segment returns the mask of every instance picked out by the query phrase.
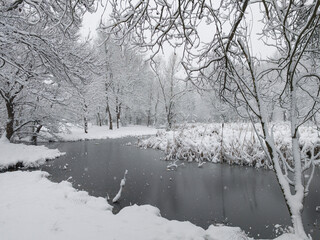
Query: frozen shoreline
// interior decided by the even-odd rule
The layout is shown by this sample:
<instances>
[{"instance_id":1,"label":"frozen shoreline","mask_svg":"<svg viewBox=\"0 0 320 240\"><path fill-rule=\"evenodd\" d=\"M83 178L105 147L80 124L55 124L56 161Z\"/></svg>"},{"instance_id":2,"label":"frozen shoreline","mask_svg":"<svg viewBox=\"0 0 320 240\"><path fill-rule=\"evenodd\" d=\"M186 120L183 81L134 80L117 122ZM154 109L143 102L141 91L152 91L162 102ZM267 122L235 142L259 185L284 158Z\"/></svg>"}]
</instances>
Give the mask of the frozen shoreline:
<instances>
[{"instance_id":1,"label":"frozen shoreline","mask_svg":"<svg viewBox=\"0 0 320 240\"><path fill-rule=\"evenodd\" d=\"M114 128L113 130L109 130L108 126L97 126L93 125L89 126L88 133L84 133L83 129L72 125L69 129L70 133L60 133L56 135L59 137L59 141L79 141L83 140L112 139L127 137L137 137L141 136L154 135L157 133L158 129L151 127L137 125L122 127L118 128L120 129Z\"/></svg>"},{"instance_id":2,"label":"frozen shoreline","mask_svg":"<svg viewBox=\"0 0 320 240\"><path fill-rule=\"evenodd\" d=\"M26 145L22 143L18 144L10 143L5 137L1 137L0 142L0 171L5 170L9 168L24 167L37 167L44 163L46 160L50 160L58 157L66 153L62 153L57 149L50 149L44 146ZM57 135L63 141L79 141L83 140L106 139L113 139L132 136L138 137L139 136L153 135L157 133L157 129L144 126L133 126L118 128L120 129L109 130L107 126L91 126L88 134L83 133L83 129L74 126L70 128L71 133L61 133Z\"/></svg>"},{"instance_id":3,"label":"frozen shoreline","mask_svg":"<svg viewBox=\"0 0 320 240\"><path fill-rule=\"evenodd\" d=\"M40 146L26 145L21 143L19 144L10 143L7 139L1 138L0 141L0 171L2 171L11 168L16 168L17 166L22 167L37 167L44 163L47 160L53 159L65 154L61 152L57 149L50 149L44 146Z\"/></svg>"},{"instance_id":4,"label":"frozen shoreline","mask_svg":"<svg viewBox=\"0 0 320 240\"><path fill-rule=\"evenodd\" d=\"M97 240L102 239L137 239L141 240L162 239L248 239L241 229L236 227L216 226L210 226L207 231L188 222L170 221L160 216L160 213L158 209L149 205L139 206L135 205L125 208L115 215L111 211L112 207L107 202L104 198L89 196L87 192L75 190L69 182L53 183L46 178L48 173L40 171L27 172L15 171L0 174L0 191L5 194L0 194L0 224L1 222L0 234L3 239L24 239L41 240L45 237L47 239L93 239Z\"/></svg>"},{"instance_id":5,"label":"frozen shoreline","mask_svg":"<svg viewBox=\"0 0 320 240\"><path fill-rule=\"evenodd\" d=\"M212 225L206 230L191 223L165 219L161 217L159 209L149 205L124 207L116 216L111 212L112 208L104 198L89 196L87 192L74 189L70 182L64 181L55 184L47 179L48 173L41 171L24 172L20 171L0 173L0 213L0 237L7 240L34 240L51 239L68 240L72 239L83 240L91 239L100 240L110 239L119 240L130 240L134 239L145 240L157 239L166 240L190 239L197 240L242 240L251 239L239 227L217 226ZM299 240L292 234L285 234L277 238L277 240Z\"/></svg>"}]
</instances>

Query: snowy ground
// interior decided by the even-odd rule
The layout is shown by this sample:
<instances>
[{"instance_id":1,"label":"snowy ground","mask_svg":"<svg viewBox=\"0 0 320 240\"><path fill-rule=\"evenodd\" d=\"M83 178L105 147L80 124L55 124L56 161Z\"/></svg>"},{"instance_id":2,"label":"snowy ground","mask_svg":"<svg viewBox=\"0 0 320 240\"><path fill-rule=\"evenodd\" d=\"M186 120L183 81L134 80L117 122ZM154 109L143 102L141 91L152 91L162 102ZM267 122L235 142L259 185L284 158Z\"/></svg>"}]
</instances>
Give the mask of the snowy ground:
<instances>
[{"instance_id":1,"label":"snowy ground","mask_svg":"<svg viewBox=\"0 0 320 240\"><path fill-rule=\"evenodd\" d=\"M8 240L21 240L64 239L68 240L73 239L82 240L93 239L97 240L102 239L120 239L118 240L133 239L145 240L157 239L161 240L168 239L221 239L225 240L248 239L244 233L238 228L222 226L217 227L212 226L205 230L188 222L170 221L161 217L158 209L148 205L127 207L123 209L116 215L112 214L111 207L105 199L93 197L82 191L76 191L69 182L53 183L46 178L47 173L39 171L29 172L9 172L0 174L0 213L0 233L1 239Z\"/></svg>"},{"instance_id":2,"label":"snowy ground","mask_svg":"<svg viewBox=\"0 0 320 240\"><path fill-rule=\"evenodd\" d=\"M30 167L34 167L38 166L44 163L48 159L53 159L60 156L64 154L57 149L49 149L44 146L34 146L22 144L14 144L9 142L6 138L2 137L0 140L0 170L4 170L11 166L16 166L19 162L21 166Z\"/></svg>"},{"instance_id":3,"label":"snowy ground","mask_svg":"<svg viewBox=\"0 0 320 240\"><path fill-rule=\"evenodd\" d=\"M154 135L156 134L157 130L157 129L151 127L141 126L136 125L134 126L120 127L119 129L115 128L113 130L109 130L108 126L100 126L90 125L89 128L87 135L82 128L75 126L71 126L69 129L70 133L61 133L56 135L63 141L72 141L87 140L94 139L119 138L131 136Z\"/></svg>"},{"instance_id":4,"label":"snowy ground","mask_svg":"<svg viewBox=\"0 0 320 240\"><path fill-rule=\"evenodd\" d=\"M269 167L266 160L265 154L251 124L249 123L231 123L225 124L222 130L222 123L214 123L210 124L190 124L184 125L173 131L169 131L159 130L157 134L145 140L139 142L139 147L159 149L165 151L167 160L173 160L177 159L181 160L202 162L206 161L215 162L220 162L223 156L224 161L233 164L245 165L259 167ZM277 145L290 161L291 152L290 131L288 123L279 122L281 123L274 123L273 127L275 140ZM303 145L307 149L314 144L319 144L320 140L317 129L313 127L301 127L300 132L301 136L300 143L302 148Z\"/></svg>"}]
</instances>

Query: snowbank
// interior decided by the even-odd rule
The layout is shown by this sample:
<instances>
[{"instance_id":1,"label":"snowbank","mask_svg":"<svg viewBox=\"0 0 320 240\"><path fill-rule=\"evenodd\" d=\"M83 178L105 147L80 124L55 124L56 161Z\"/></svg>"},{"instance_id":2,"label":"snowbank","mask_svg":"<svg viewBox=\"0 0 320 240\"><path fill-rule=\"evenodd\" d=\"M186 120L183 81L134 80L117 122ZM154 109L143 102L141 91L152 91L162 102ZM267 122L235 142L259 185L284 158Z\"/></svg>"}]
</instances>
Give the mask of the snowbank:
<instances>
[{"instance_id":1,"label":"snowbank","mask_svg":"<svg viewBox=\"0 0 320 240\"><path fill-rule=\"evenodd\" d=\"M64 154L57 149L49 149L44 146L37 146L21 144L15 144L11 143L5 138L0 138L0 170L6 169L12 166L16 166L18 163L22 166L29 167L34 167L38 166L43 163L48 159L53 159L60 156Z\"/></svg>"},{"instance_id":2,"label":"snowbank","mask_svg":"<svg viewBox=\"0 0 320 240\"><path fill-rule=\"evenodd\" d=\"M156 135L157 129L151 127L141 126L134 126L122 127L118 129L109 130L108 126L94 126L94 125L89 127L87 135L86 132L85 134L83 129L75 126L71 126L69 129L70 133L60 133L56 135L56 136L60 138L59 140L66 141L72 141L87 140L94 139L119 138L131 136Z\"/></svg>"},{"instance_id":3,"label":"snowbank","mask_svg":"<svg viewBox=\"0 0 320 240\"><path fill-rule=\"evenodd\" d=\"M280 236L273 240L302 240L302 239L298 237L298 236L291 233L286 233Z\"/></svg>"},{"instance_id":4,"label":"snowbank","mask_svg":"<svg viewBox=\"0 0 320 240\"><path fill-rule=\"evenodd\" d=\"M214 123L210 124L190 124L182 126L174 131L169 131L159 130L156 135L149 138L138 143L139 147L160 149L166 152L166 160L181 160L202 162L206 161L215 162L219 162L223 159L226 163L260 167L270 167L267 161L263 150L251 124L249 123L232 123L224 124L223 129L221 123ZM274 123L273 128L276 144L290 161L291 152L290 131L288 123ZM305 146L305 149L312 148L312 145L320 142L317 129L312 127L301 127L300 132L301 136L300 140L301 146Z\"/></svg>"},{"instance_id":5,"label":"snowbank","mask_svg":"<svg viewBox=\"0 0 320 240\"><path fill-rule=\"evenodd\" d=\"M210 226L207 231L188 222L170 221L161 217L158 209L149 205L139 206L134 205L123 209L116 215L112 214L110 205L102 197L98 198L90 196L84 191L76 191L69 182L54 183L49 181L46 177L48 174L40 171L28 172L16 171L18 172L8 172L0 174L0 226L1 224L0 233L1 239L12 240L40 240L44 239L48 240L52 239L67 240L73 239L82 240L93 239L97 240L101 239L128 240L136 239L143 240L159 239L164 240L184 239L231 240L240 240L249 239L238 227L215 226Z\"/></svg>"}]
</instances>

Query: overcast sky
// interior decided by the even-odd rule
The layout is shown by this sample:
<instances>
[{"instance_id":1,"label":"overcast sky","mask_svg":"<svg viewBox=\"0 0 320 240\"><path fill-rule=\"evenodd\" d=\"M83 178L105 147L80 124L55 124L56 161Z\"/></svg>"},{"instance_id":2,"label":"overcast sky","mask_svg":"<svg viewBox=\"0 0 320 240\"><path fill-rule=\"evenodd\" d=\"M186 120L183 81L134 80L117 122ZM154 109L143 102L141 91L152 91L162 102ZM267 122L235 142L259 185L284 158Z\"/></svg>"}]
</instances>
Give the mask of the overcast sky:
<instances>
[{"instance_id":1,"label":"overcast sky","mask_svg":"<svg viewBox=\"0 0 320 240\"><path fill-rule=\"evenodd\" d=\"M106 11L108 11L108 6L103 6L99 3L98 2L98 7L96 12L92 13L86 12L83 19L83 25L81 31L80 31L82 36L85 38L90 34L90 38L91 36L93 38L97 36L97 29L101 20L101 16L104 19L108 17L109 13L105 12L104 10L106 7Z\"/></svg>"}]
</instances>

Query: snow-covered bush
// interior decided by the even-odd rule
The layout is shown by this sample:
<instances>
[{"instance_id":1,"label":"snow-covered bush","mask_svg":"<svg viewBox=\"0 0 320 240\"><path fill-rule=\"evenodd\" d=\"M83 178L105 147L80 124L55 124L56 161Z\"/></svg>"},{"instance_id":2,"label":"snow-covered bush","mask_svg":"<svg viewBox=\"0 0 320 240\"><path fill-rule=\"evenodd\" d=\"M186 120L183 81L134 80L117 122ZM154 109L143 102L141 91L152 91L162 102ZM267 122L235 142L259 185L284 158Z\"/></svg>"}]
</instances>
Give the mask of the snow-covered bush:
<instances>
[{"instance_id":1,"label":"snow-covered bush","mask_svg":"<svg viewBox=\"0 0 320 240\"><path fill-rule=\"evenodd\" d=\"M144 140L139 140L138 147L159 149L165 151L166 156L164 160L181 160L201 162L207 161L216 163L219 162L225 162L232 164L259 167L272 168L272 164L268 161L254 130L253 126L249 123L226 123L222 125L221 123L212 123L210 124L189 124L178 127L176 130L172 131L159 130L156 135ZM272 129L277 145L288 161L292 161L291 152L291 147L289 127L288 123L281 122L272 124ZM304 154L310 154L311 149L315 147L319 141L318 133L315 128L310 126L301 129L301 141L300 145L303 150ZM259 126L255 126L258 132L260 132Z\"/></svg>"}]
</instances>

